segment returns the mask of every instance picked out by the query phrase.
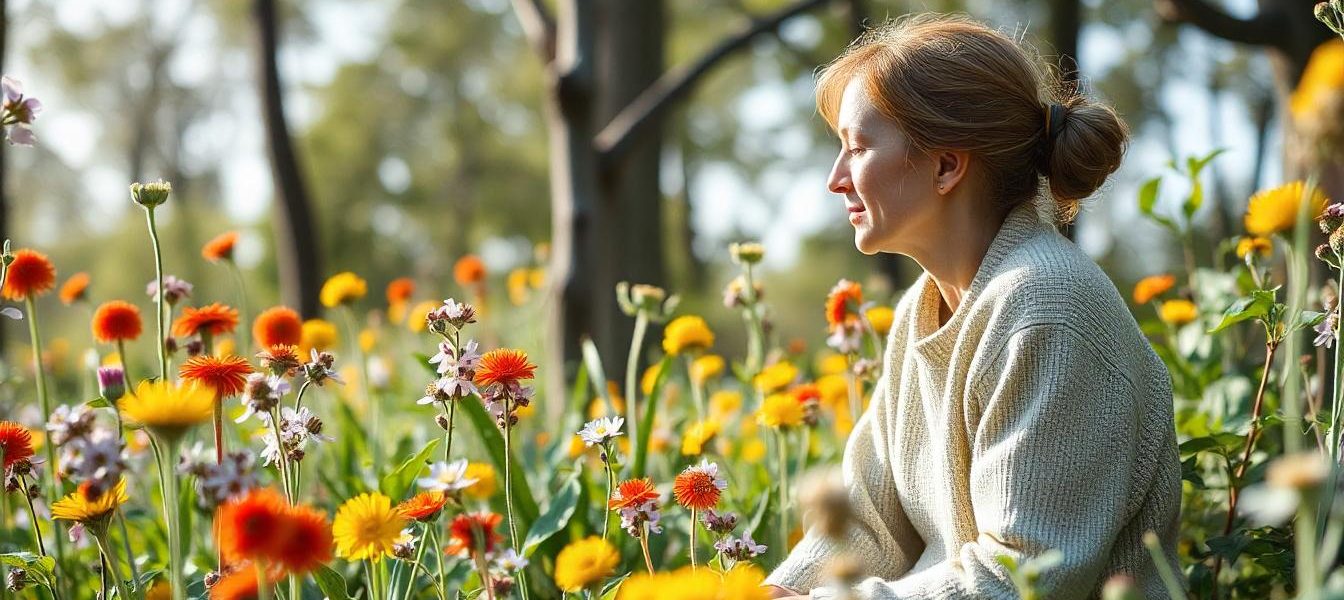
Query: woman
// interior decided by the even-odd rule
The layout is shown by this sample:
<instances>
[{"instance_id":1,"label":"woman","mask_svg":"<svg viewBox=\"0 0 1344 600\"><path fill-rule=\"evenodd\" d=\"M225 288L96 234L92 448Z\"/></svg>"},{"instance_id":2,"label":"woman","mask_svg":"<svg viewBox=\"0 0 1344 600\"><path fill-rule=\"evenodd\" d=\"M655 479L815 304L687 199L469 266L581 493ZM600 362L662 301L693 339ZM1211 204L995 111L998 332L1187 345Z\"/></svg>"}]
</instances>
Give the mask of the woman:
<instances>
[{"instance_id":1,"label":"woman","mask_svg":"<svg viewBox=\"0 0 1344 600\"><path fill-rule=\"evenodd\" d=\"M1126 574L1145 598L1166 596L1142 537L1153 531L1172 558L1181 490L1169 377L1109 279L1083 252L1056 231L1119 165L1129 133L1112 109L1061 90L1013 40L964 17L922 16L888 24L867 33L821 73L817 93L819 110L843 144L827 186L843 198L860 252L909 255L926 270L897 305L882 377L846 445L843 467L853 518L838 540L811 530L767 580L775 596L886 598L1016 598L1001 556L1020 564L1055 549L1063 559L1040 578L1039 588L1047 598L1094 597L1111 576ZM836 584L826 565L842 554L863 576Z\"/></svg>"}]
</instances>

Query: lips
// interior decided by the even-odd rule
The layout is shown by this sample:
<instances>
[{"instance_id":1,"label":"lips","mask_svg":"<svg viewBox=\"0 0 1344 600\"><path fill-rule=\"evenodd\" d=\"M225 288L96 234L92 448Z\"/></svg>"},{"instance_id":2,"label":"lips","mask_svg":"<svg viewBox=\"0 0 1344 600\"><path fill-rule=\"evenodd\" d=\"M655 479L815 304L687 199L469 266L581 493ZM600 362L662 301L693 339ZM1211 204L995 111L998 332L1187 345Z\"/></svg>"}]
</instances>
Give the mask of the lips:
<instances>
[{"instance_id":1,"label":"lips","mask_svg":"<svg viewBox=\"0 0 1344 600\"><path fill-rule=\"evenodd\" d=\"M861 213L865 211L864 205L860 204L858 205L847 205L848 212L853 213Z\"/></svg>"}]
</instances>

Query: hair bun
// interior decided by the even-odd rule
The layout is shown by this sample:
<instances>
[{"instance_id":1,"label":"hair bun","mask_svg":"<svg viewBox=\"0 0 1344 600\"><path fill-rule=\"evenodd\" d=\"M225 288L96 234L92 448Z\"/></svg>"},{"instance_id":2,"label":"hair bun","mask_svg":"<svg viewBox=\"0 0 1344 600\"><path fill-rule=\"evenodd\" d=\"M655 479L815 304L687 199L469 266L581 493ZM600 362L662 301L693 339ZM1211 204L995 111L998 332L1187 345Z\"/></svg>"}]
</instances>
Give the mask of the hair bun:
<instances>
[{"instance_id":1,"label":"hair bun","mask_svg":"<svg viewBox=\"0 0 1344 600\"><path fill-rule=\"evenodd\" d=\"M1041 172L1048 180L1049 190L1066 221L1075 215L1080 201L1094 193L1119 166L1128 143L1129 132L1127 127L1111 107L1090 102L1084 98L1076 96L1063 104L1050 104L1044 109L1050 130L1043 140L1045 147Z\"/></svg>"}]
</instances>

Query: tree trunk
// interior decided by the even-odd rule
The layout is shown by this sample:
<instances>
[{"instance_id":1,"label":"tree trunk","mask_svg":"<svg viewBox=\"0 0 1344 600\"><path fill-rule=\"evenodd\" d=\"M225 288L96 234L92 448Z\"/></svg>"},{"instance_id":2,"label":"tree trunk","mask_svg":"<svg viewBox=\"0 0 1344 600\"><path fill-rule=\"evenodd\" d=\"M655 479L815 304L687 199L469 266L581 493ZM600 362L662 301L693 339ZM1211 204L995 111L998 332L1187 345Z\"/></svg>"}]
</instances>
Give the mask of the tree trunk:
<instances>
[{"instance_id":1,"label":"tree trunk","mask_svg":"<svg viewBox=\"0 0 1344 600\"><path fill-rule=\"evenodd\" d=\"M303 177L290 136L284 111L277 61L278 45L278 21L275 0L255 0L254 11L258 32L258 59L262 110L276 196L276 253L284 303L297 309L306 319L318 315L318 294L321 278L317 234Z\"/></svg>"}]
</instances>

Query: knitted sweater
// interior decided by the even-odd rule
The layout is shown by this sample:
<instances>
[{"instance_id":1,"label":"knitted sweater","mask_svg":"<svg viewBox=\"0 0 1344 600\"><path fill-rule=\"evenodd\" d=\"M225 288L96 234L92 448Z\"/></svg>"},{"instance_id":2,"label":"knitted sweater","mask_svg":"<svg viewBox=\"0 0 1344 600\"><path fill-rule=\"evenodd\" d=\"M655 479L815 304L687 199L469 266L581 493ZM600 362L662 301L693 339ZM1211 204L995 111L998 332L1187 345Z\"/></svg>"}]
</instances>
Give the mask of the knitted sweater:
<instances>
[{"instance_id":1,"label":"knitted sweater","mask_svg":"<svg viewBox=\"0 0 1344 600\"><path fill-rule=\"evenodd\" d=\"M1008 571L995 557L1010 556L1019 564L1053 548L1062 554L1062 562L1042 575L1038 586L1049 599L1095 597L1111 574L1127 573L1145 598L1167 596L1142 539L1145 531L1154 531L1173 562L1182 481L1173 425L1173 401L1168 372L1145 339L1112 282L1079 248L1062 236L1028 203L1010 213L986 253L968 292L947 322L939 327L940 294L927 272L900 299L886 349L883 372L870 403L848 438L842 468L854 517L846 541L836 542L810 530L765 582L819 598L845 597L826 576L829 559L844 553L860 564L864 578L847 597L882 599L947 598L1017 598Z\"/></svg>"}]
</instances>

